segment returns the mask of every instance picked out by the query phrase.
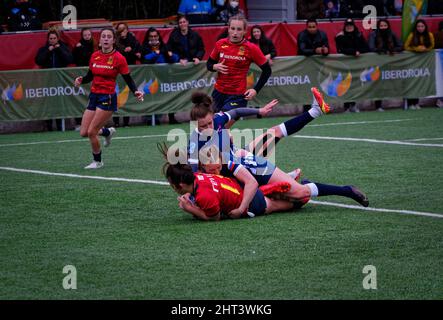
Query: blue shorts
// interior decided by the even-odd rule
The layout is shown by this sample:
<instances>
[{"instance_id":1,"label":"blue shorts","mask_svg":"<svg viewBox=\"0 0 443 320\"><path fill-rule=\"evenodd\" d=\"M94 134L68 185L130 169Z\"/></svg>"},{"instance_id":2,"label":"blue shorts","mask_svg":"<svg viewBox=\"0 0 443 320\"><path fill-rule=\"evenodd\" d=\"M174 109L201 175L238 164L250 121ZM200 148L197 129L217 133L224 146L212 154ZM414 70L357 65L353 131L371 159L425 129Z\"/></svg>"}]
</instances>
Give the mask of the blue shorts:
<instances>
[{"instance_id":1,"label":"blue shorts","mask_svg":"<svg viewBox=\"0 0 443 320\"><path fill-rule=\"evenodd\" d=\"M258 189L255 194L253 199L250 204L248 210L248 216L251 217L264 215L267 207L265 198L261 190Z\"/></svg>"},{"instance_id":2,"label":"blue shorts","mask_svg":"<svg viewBox=\"0 0 443 320\"><path fill-rule=\"evenodd\" d=\"M96 111L96 108L100 108L102 110L107 111L111 111L115 112L118 110L117 105L117 97L116 93L112 94L96 94L91 92L89 96L89 102L87 108L87 110Z\"/></svg>"},{"instance_id":3,"label":"blue shorts","mask_svg":"<svg viewBox=\"0 0 443 320\"><path fill-rule=\"evenodd\" d=\"M222 111L226 112L227 111L234 109L241 108L246 108L247 106L248 101L245 99L243 95L234 95L224 94L214 89L212 95L214 102L213 107L214 105L214 110L216 113Z\"/></svg>"}]
</instances>

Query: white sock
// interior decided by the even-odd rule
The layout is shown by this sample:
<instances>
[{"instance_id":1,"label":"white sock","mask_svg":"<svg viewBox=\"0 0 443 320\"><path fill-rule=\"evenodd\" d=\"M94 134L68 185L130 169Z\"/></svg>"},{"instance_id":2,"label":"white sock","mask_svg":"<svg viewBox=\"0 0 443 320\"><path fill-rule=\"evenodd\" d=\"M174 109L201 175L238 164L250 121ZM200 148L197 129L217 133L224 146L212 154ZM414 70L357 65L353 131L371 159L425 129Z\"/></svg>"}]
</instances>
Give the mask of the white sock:
<instances>
[{"instance_id":1,"label":"white sock","mask_svg":"<svg viewBox=\"0 0 443 320\"><path fill-rule=\"evenodd\" d=\"M319 105L315 99L315 97L311 106L310 110L308 110L308 112L313 118L317 118L321 116L323 114Z\"/></svg>"},{"instance_id":2,"label":"white sock","mask_svg":"<svg viewBox=\"0 0 443 320\"><path fill-rule=\"evenodd\" d=\"M292 179L295 179L295 170L292 171L287 173Z\"/></svg>"},{"instance_id":3,"label":"white sock","mask_svg":"<svg viewBox=\"0 0 443 320\"><path fill-rule=\"evenodd\" d=\"M283 135L283 137L287 137L288 136L285 124L283 123L282 122L279 126L280 129Z\"/></svg>"},{"instance_id":4,"label":"white sock","mask_svg":"<svg viewBox=\"0 0 443 320\"><path fill-rule=\"evenodd\" d=\"M319 193L317 186L313 183L305 184L310 188L311 194L311 198L313 197L317 197Z\"/></svg>"}]
</instances>

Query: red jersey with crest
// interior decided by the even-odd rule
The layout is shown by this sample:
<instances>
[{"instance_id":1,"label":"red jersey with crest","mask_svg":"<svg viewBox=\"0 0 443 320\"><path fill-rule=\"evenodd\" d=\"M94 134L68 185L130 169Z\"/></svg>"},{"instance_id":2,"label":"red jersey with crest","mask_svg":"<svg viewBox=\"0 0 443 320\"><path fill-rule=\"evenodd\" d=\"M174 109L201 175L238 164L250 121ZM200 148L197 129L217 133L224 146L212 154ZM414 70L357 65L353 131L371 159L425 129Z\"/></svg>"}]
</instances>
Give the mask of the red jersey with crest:
<instances>
[{"instance_id":1,"label":"red jersey with crest","mask_svg":"<svg viewBox=\"0 0 443 320\"><path fill-rule=\"evenodd\" d=\"M93 75L93 79L91 88L91 92L97 94L115 94L116 80L118 74L129 74L129 68L126 59L120 53L115 50L109 53L104 53L100 50L93 53L90 60L89 67Z\"/></svg>"},{"instance_id":2,"label":"red jersey with crest","mask_svg":"<svg viewBox=\"0 0 443 320\"><path fill-rule=\"evenodd\" d=\"M195 173L194 192L195 202L197 206L203 210L208 217L212 217L220 213L226 214L240 206L243 198L243 190L235 179L233 179L217 175L199 173Z\"/></svg>"},{"instance_id":3,"label":"red jersey with crest","mask_svg":"<svg viewBox=\"0 0 443 320\"><path fill-rule=\"evenodd\" d=\"M247 76L251 62L255 62L260 67L268 61L258 46L245 39L238 44L232 43L227 37L218 41L217 42L210 56L214 60L221 62L224 61L224 63L228 68L228 74L218 73L215 89L220 92L226 94L239 95L243 95L247 88Z\"/></svg>"}]
</instances>

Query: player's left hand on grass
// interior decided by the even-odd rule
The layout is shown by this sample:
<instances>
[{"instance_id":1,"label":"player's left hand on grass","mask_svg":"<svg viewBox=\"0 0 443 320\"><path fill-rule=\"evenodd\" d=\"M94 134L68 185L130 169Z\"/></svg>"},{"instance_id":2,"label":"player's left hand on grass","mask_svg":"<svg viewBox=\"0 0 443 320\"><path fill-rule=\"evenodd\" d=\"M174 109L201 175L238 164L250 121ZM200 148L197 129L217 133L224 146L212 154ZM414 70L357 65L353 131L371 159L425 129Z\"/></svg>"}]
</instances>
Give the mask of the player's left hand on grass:
<instances>
[{"instance_id":1,"label":"player's left hand on grass","mask_svg":"<svg viewBox=\"0 0 443 320\"><path fill-rule=\"evenodd\" d=\"M244 98L249 101L250 100L252 100L257 94L256 90L254 89L248 89L244 94Z\"/></svg>"},{"instance_id":2,"label":"player's left hand on grass","mask_svg":"<svg viewBox=\"0 0 443 320\"><path fill-rule=\"evenodd\" d=\"M228 215L230 218L235 219L240 218L244 210L241 210L240 208L236 208L238 209L235 209L229 212Z\"/></svg>"},{"instance_id":3,"label":"player's left hand on grass","mask_svg":"<svg viewBox=\"0 0 443 320\"><path fill-rule=\"evenodd\" d=\"M143 102L144 100L143 96L143 92L139 91L136 91L134 94L136 97L138 101Z\"/></svg>"},{"instance_id":4,"label":"player's left hand on grass","mask_svg":"<svg viewBox=\"0 0 443 320\"><path fill-rule=\"evenodd\" d=\"M274 99L263 107L259 109L259 113L261 116L265 116L268 115L279 102L279 100L278 99Z\"/></svg>"}]
</instances>

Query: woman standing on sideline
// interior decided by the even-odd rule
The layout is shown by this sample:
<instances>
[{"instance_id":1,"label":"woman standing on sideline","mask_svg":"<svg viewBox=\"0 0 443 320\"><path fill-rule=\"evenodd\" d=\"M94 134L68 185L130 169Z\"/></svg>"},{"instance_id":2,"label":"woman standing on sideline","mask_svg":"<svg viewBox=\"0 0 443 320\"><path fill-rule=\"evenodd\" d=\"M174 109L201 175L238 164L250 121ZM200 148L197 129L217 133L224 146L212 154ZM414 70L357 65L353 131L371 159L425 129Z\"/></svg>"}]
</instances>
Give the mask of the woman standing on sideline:
<instances>
[{"instance_id":1,"label":"woman standing on sideline","mask_svg":"<svg viewBox=\"0 0 443 320\"><path fill-rule=\"evenodd\" d=\"M434 37L432 33L428 29L426 22L422 19L418 19L415 24L413 30L406 40L405 45L405 50L420 53L427 52L433 49L435 45L434 41ZM419 99L415 98L413 99L408 99L407 101L408 107L412 110L416 110L420 109L419 103Z\"/></svg>"},{"instance_id":2,"label":"woman standing on sideline","mask_svg":"<svg viewBox=\"0 0 443 320\"><path fill-rule=\"evenodd\" d=\"M143 101L143 93L138 90L130 74L126 59L119 53L115 49L116 36L115 31L111 28L104 28L100 34L100 50L93 53L90 60L88 73L83 77L77 77L75 80L75 86L88 83L92 81L91 93L89 97L89 103L83 115L80 133L81 137L88 137L91 144L93 156L93 162L84 169L97 169L103 167L100 142L98 136L100 135L105 137L104 147L110 146L112 136L116 132L115 128L105 128L104 125L111 119L113 112L117 112L117 96L115 91L117 74L122 74L125 81L139 101Z\"/></svg>"}]
</instances>

